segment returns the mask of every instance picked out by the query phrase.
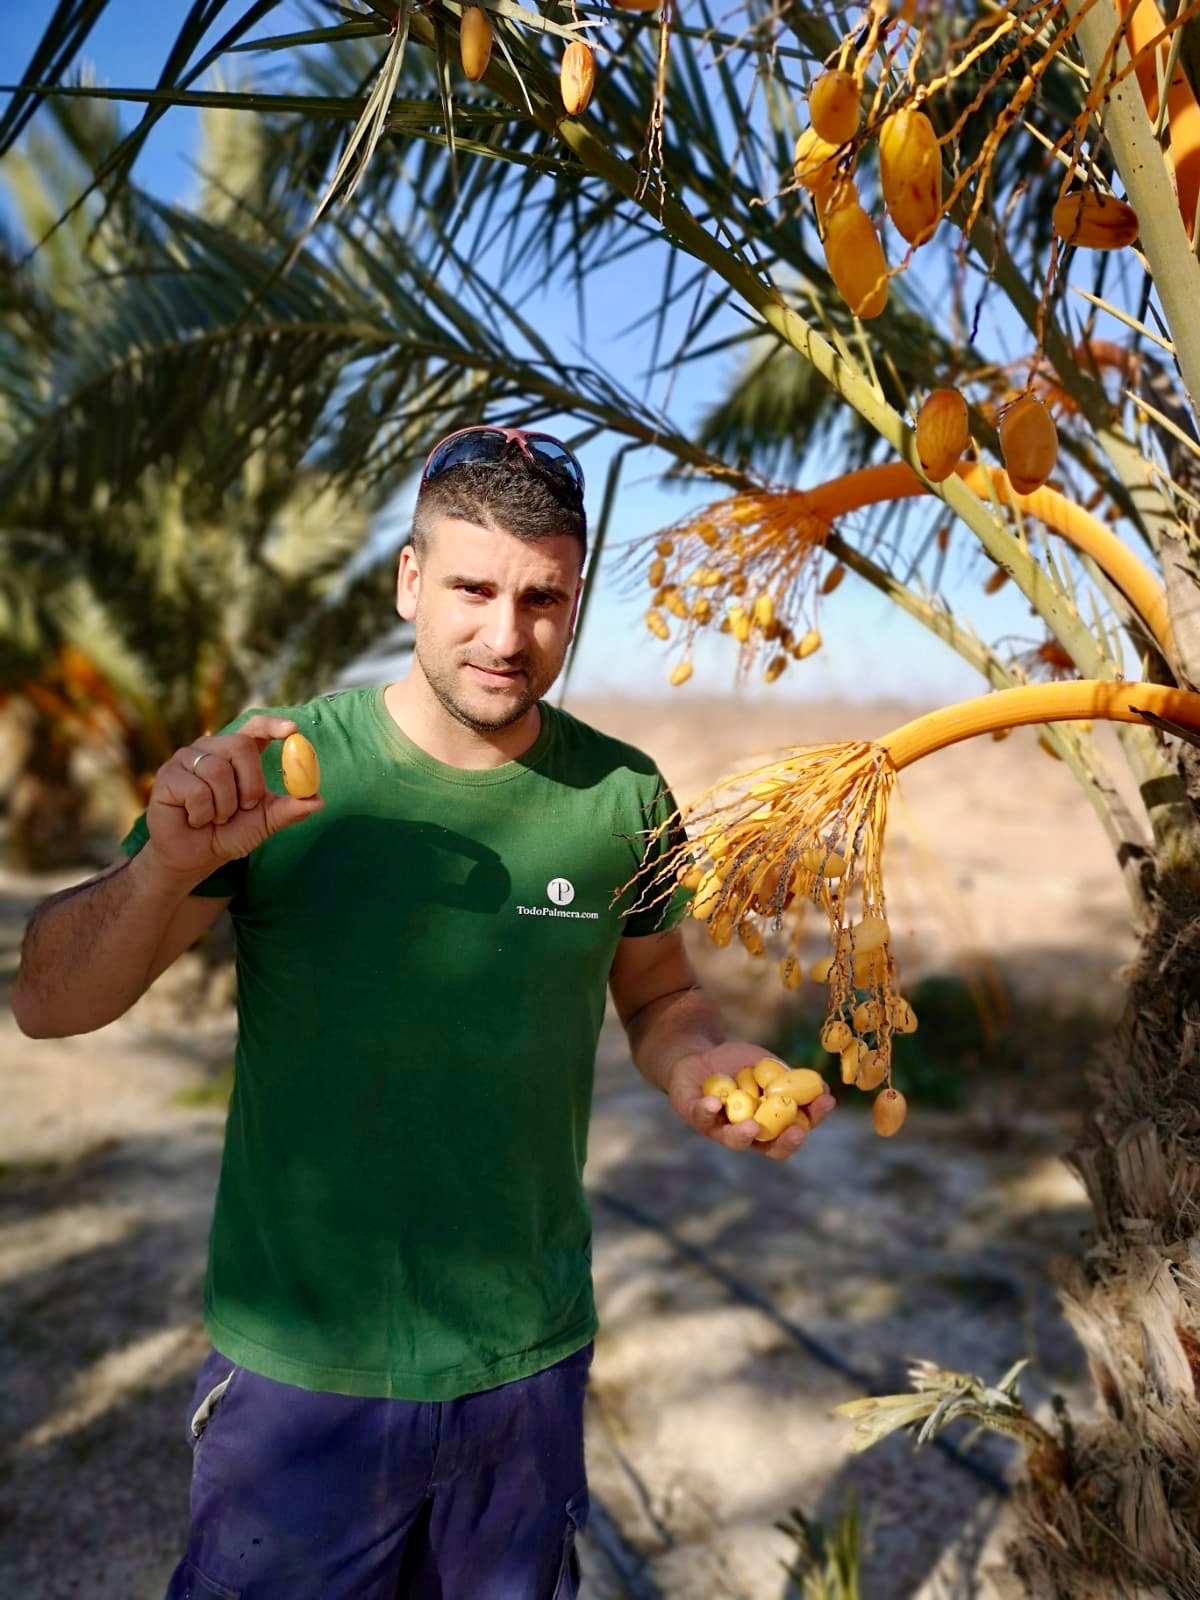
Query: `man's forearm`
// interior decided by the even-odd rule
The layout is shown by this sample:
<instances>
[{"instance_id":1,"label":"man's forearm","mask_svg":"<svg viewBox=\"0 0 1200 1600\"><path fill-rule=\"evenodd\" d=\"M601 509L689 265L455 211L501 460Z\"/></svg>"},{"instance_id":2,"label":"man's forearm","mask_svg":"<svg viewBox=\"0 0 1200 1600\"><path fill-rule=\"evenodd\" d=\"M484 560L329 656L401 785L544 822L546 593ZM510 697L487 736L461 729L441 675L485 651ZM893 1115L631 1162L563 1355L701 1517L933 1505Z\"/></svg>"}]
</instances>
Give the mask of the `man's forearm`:
<instances>
[{"instance_id":1,"label":"man's forearm","mask_svg":"<svg viewBox=\"0 0 1200 1600\"><path fill-rule=\"evenodd\" d=\"M124 1013L144 992L149 971L173 916L193 885L173 880L159 873L149 847L116 872L52 898L34 914L26 932L20 966L11 997L12 1010L21 1030L33 1037L60 1037L93 1031Z\"/></svg>"},{"instance_id":2,"label":"man's forearm","mask_svg":"<svg viewBox=\"0 0 1200 1600\"><path fill-rule=\"evenodd\" d=\"M650 1083L665 1093L668 1089L671 1068L681 1057L705 1051L725 1041L726 1036L717 1006L700 988L688 988L663 997L651 1003L629 1020L627 1030L632 1057L637 1068Z\"/></svg>"}]
</instances>

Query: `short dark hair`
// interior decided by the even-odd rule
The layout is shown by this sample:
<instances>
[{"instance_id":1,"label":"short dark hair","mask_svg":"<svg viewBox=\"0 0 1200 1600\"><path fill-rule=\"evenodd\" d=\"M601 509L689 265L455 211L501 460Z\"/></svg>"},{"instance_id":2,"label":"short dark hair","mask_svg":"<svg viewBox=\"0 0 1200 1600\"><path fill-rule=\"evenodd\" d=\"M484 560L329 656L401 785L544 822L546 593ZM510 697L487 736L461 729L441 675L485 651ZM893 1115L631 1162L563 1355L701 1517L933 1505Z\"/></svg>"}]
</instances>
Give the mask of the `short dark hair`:
<instances>
[{"instance_id":1,"label":"short dark hair","mask_svg":"<svg viewBox=\"0 0 1200 1600\"><path fill-rule=\"evenodd\" d=\"M468 462L449 468L419 490L409 539L419 559L425 551L435 523L444 518L458 518L493 531L506 531L517 537L534 540L562 535L573 536L580 545L581 565L587 554L587 518L580 494L563 476L529 461L515 445L497 462Z\"/></svg>"}]
</instances>

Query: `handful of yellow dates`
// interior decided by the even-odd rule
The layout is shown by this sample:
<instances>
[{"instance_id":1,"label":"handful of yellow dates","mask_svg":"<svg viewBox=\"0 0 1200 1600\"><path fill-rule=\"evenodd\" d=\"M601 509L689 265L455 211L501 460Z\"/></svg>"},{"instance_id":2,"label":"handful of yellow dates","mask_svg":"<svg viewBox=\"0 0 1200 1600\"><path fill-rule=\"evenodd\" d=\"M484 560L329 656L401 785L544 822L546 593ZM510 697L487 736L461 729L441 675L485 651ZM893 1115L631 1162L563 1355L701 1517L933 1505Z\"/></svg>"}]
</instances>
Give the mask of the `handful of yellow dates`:
<instances>
[{"instance_id":1,"label":"handful of yellow dates","mask_svg":"<svg viewBox=\"0 0 1200 1600\"><path fill-rule=\"evenodd\" d=\"M806 1129L811 1125L805 1109L825 1091L825 1084L819 1073L809 1068L790 1069L774 1058L765 1057L753 1065L744 1067L733 1078L726 1074L712 1074L702 1083L702 1094L721 1100L727 1120L731 1124L753 1119L759 1123L761 1130L755 1137L755 1142L769 1142L796 1122Z\"/></svg>"}]
</instances>

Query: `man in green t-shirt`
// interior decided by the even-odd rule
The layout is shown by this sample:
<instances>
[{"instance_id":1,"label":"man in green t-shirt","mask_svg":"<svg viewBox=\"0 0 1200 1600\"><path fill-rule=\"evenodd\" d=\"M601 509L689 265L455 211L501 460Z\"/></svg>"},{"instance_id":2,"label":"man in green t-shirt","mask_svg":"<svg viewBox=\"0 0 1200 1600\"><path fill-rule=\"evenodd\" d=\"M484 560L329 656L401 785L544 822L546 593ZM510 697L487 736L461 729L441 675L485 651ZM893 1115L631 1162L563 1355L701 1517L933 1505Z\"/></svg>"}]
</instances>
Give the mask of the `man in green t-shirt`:
<instances>
[{"instance_id":1,"label":"man in green t-shirt","mask_svg":"<svg viewBox=\"0 0 1200 1600\"><path fill-rule=\"evenodd\" d=\"M577 1593L573 1534L587 1516L581 1414L595 1324L584 1170L596 1043L610 989L636 1064L693 1130L734 1150L786 1159L804 1138L797 1127L756 1145L757 1122L727 1125L702 1081L759 1060L762 1047L728 1040L689 963L678 925L687 898L638 894L652 876L675 805L652 760L545 703L573 633L587 543L582 472L570 451L548 435L481 426L449 436L428 457L398 577L397 612L416 624L412 668L401 682L248 712L165 762L116 867L44 904L29 927L12 1005L20 1027L35 1037L83 1033L118 1017L228 907L237 934L238 1048L204 1292L212 1348L193 1398L192 1534L168 1596L311 1600L545 1600ZM297 730L312 742L322 767L319 794L295 800L281 782L280 740ZM818 1123L834 1102L825 1094L810 1110Z\"/></svg>"}]
</instances>

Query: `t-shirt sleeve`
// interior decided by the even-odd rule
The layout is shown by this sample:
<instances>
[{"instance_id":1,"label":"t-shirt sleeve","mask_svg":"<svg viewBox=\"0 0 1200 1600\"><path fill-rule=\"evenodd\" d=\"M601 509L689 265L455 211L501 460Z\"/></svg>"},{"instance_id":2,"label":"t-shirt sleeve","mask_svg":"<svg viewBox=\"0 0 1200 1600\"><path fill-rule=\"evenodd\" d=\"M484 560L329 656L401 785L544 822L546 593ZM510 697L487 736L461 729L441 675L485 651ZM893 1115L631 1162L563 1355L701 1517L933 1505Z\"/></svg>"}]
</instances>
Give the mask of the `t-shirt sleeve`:
<instances>
[{"instance_id":1,"label":"t-shirt sleeve","mask_svg":"<svg viewBox=\"0 0 1200 1600\"><path fill-rule=\"evenodd\" d=\"M248 858L240 858L224 864L189 891L192 895L210 898L236 899L245 886ZM144 811L136 820L118 846L130 860L137 855L149 840L147 816ZM261 712L263 708L252 707L247 709L225 726L218 730L219 734L235 732L252 716Z\"/></svg>"},{"instance_id":2,"label":"t-shirt sleeve","mask_svg":"<svg viewBox=\"0 0 1200 1600\"><path fill-rule=\"evenodd\" d=\"M680 860L679 847L686 844L686 835L673 794L661 775L657 777L652 794L643 806L641 833L643 852L622 936L646 936L673 928L686 914L693 893L678 883L676 873Z\"/></svg>"}]
</instances>

